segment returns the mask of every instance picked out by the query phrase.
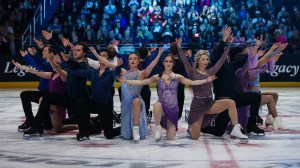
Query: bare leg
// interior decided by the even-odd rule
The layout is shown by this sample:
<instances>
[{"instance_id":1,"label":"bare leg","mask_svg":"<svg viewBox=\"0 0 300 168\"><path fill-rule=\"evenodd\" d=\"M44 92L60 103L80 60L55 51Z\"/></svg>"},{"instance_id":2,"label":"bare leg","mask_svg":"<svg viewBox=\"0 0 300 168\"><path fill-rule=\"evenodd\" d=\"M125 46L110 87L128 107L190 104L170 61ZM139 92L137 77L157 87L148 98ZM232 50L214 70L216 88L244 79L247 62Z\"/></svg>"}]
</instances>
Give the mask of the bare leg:
<instances>
[{"instance_id":1,"label":"bare leg","mask_svg":"<svg viewBox=\"0 0 300 168\"><path fill-rule=\"evenodd\" d=\"M277 105L277 104L279 97L278 93L274 92L265 92L261 94L264 95L272 95L274 99L275 105Z\"/></svg>"},{"instance_id":2,"label":"bare leg","mask_svg":"<svg viewBox=\"0 0 300 168\"><path fill-rule=\"evenodd\" d=\"M161 117L165 115L164 111L163 110L162 106L160 102L155 102L153 106L153 115L155 122L156 125L160 125Z\"/></svg>"},{"instance_id":3,"label":"bare leg","mask_svg":"<svg viewBox=\"0 0 300 168\"><path fill-rule=\"evenodd\" d=\"M236 106L234 101L229 99L220 99L222 100L217 100L209 110L207 114L217 114L222 112L227 109L228 109L228 113L233 125L239 124L238 123ZM199 139L201 130L202 123L203 117L201 117L197 122L193 123L190 127L190 134L192 139L195 140Z\"/></svg>"},{"instance_id":4,"label":"bare leg","mask_svg":"<svg viewBox=\"0 0 300 168\"><path fill-rule=\"evenodd\" d=\"M166 134L168 140L174 140L175 139L176 129L175 125L168 119L167 120L167 129L168 127Z\"/></svg>"},{"instance_id":5,"label":"bare leg","mask_svg":"<svg viewBox=\"0 0 300 168\"><path fill-rule=\"evenodd\" d=\"M219 100L216 100L216 104L215 102L210 109L207 114L217 114L222 112L227 109L228 109L228 113L232 123L234 125L238 124L237 111L236 106L234 101L229 99L223 99Z\"/></svg>"},{"instance_id":6,"label":"bare leg","mask_svg":"<svg viewBox=\"0 0 300 168\"><path fill-rule=\"evenodd\" d=\"M63 125L62 123L62 119L57 110L57 106L53 105L51 105L50 108L50 115L52 124L54 129L57 133L61 133L74 130L78 129L78 126L74 124Z\"/></svg>"},{"instance_id":7,"label":"bare leg","mask_svg":"<svg viewBox=\"0 0 300 168\"><path fill-rule=\"evenodd\" d=\"M198 121L197 121L191 125L190 126L189 133L192 139L194 140L198 140L200 136L201 128L203 117L200 117Z\"/></svg>"},{"instance_id":8,"label":"bare leg","mask_svg":"<svg viewBox=\"0 0 300 168\"><path fill-rule=\"evenodd\" d=\"M262 95L261 100L261 105L263 105L267 104L268 110L269 111L268 114L271 114L274 118L277 117L277 112L276 105L274 99L272 95Z\"/></svg>"},{"instance_id":9,"label":"bare leg","mask_svg":"<svg viewBox=\"0 0 300 168\"><path fill-rule=\"evenodd\" d=\"M140 98L137 98L133 99L132 105L133 113L133 125L135 126L139 126L140 119L140 115L142 108L142 102Z\"/></svg>"},{"instance_id":10,"label":"bare leg","mask_svg":"<svg viewBox=\"0 0 300 168\"><path fill-rule=\"evenodd\" d=\"M154 102L153 109L153 114L156 126L155 126L156 128L155 135L154 135L157 142L160 141L162 136L161 131L161 127L160 123L161 121L161 117L165 115L165 114L163 110L162 106L160 102L156 102L155 104ZM167 134L167 137L169 140L168 136Z\"/></svg>"}]
</instances>

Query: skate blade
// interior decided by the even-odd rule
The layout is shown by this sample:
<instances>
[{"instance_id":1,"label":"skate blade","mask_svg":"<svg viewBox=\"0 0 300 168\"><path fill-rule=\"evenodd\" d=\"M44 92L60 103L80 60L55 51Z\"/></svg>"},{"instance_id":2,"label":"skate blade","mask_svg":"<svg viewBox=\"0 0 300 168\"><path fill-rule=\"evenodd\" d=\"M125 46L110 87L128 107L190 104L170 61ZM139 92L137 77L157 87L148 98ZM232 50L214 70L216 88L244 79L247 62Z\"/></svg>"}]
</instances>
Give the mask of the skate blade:
<instances>
[{"instance_id":1,"label":"skate blade","mask_svg":"<svg viewBox=\"0 0 300 168\"><path fill-rule=\"evenodd\" d=\"M23 134L23 137L42 137L43 134L37 133L33 134Z\"/></svg>"},{"instance_id":2,"label":"skate blade","mask_svg":"<svg viewBox=\"0 0 300 168\"><path fill-rule=\"evenodd\" d=\"M253 137L253 135L258 136L265 136L265 133L261 133L249 132L251 133L247 133L248 137L252 135Z\"/></svg>"},{"instance_id":3,"label":"skate blade","mask_svg":"<svg viewBox=\"0 0 300 168\"><path fill-rule=\"evenodd\" d=\"M27 130L25 129L18 129L18 132L25 132Z\"/></svg>"},{"instance_id":4,"label":"skate blade","mask_svg":"<svg viewBox=\"0 0 300 168\"><path fill-rule=\"evenodd\" d=\"M156 142L158 142L162 141L162 138L158 138L160 139L156 139Z\"/></svg>"},{"instance_id":5,"label":"skate blade","mask_svg":"<svg viewBox=\"0 0 300 168\"><path fill-rule=\"evenodd\" d=\"M228 141L229 144L247 144L248 143L248 139L237 139L239 138L231 139L231 137Z\"/></svg>"}]
</instances>

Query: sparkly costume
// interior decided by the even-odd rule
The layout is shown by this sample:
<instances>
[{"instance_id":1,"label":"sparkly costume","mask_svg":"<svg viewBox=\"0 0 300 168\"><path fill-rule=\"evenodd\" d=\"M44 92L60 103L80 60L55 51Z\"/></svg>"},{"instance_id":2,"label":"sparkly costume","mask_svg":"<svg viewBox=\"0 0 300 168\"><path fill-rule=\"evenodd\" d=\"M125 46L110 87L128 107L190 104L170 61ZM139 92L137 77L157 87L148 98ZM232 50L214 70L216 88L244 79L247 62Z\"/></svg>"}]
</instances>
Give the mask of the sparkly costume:
<instances>
[{"instance_id":1,"label":"sparkly costume","mask_svg":"<svg viewBox=\"0 0 300 168\"><path fill-rule=\"evenodd\" d=\"M203 127L209 124L212 120L213 119L218 116L218 114L210 115L205 115L209 110L215 102L215 100L213 100L212 93L212 84L210 83L204 83L206 84L192 86L193 91L194 95L191 105L190 110L188 121L190 125L198 121L200 117L203 117L202 127ZM224 52L221 57L215 65L209 69L205 73L200 73L197 69L192 67L181 49L179 54L181 58L184 63L185 68L190 80L202 80L206 79L210 76L215 75L221 67L225 61L227 57L229 50L230 47L228 45L226 49Z\"/></svg>"},{"instance_id":2,"label":"sparkly costume","mask_svg":"<svg viewBox=\"0 0 300 168\"><path fill-rule=\"evenodd\" d=\"M167 129L167 119L168 119L176 126L176 130L177 130L178 122L178 113L179 111L177 97L178 79L175 78L170 81L170 84L167 84L164 79L160 79L157 84L158 94L159 99L158 102L160 102L165 113L165 114L161 119L161 123L160 123L163 128Z\"/></svg>"},{"instance_id":3,"label":"sparkly costume","mask_svg":"<svg viewBox=\"0 0 300 168\"><path fill-rule=\"evenodd\" d=\"M133 118L133 112L132 105L133 99L138 98L142 101L142 110L140 114L139 130L140 136L141 139L145 139L147 135L147 122L145 106L144 102L140 96L140 92L143 86L134 86L126 83L122 83L121 88L121 96L122 94L121 101L121 135L126 139L130 139L132 138ZM140 80L138 75L140 71L135 71L133 72L127 71L125 75L124 74L124 79L129 80Z\"/></svg>"}]
</instances>

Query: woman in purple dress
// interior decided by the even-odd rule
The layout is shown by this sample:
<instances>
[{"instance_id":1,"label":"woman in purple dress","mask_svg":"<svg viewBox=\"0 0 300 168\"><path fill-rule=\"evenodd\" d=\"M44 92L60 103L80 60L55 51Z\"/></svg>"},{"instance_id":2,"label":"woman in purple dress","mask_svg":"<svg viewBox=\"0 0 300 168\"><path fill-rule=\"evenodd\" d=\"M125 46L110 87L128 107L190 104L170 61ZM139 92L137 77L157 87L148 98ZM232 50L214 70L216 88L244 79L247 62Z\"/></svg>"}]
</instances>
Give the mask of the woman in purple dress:
<instances>
[{"instance_id":1,"label":"woman in purple dress","mask_svg":"<svg viewBox=\"0 0 300 168\"><path fill-rule=\"evenodd\" d=\"M249 138L241 133L241 126L238 122L237 111L235 102L233 100L227 99L213 100L212 93L212 83L205 83L207 84L196 86L192 86L193 91L194 95L191 105L188 120L189 127L188 131L192 139L197 140L200 136L201 127L207 126L220 113L227 109L232 123L234 126L231 136L241 139L247 139ZM206 69L209 62L209 52L206 50L200 50L196 53L195 58L196 64L194 68L191 66L181 48L181 39L176 40L179 48L179 54L184 64L186 72L191 80L197 80L206 79L208 76L215 75L221 67L227 58L230 48L230 44L233 40L233 38L230 34L231 30L227 29L223 31L223 39L227 34L226 42L227 38L229 42L225 50L222 55L218 61L212 68ZM218 48L224 51L224 48Z\"/></svg>"},{"instance_id":2,"label":"woman in purple dress","mask_svg":"<svg viewBox=\"0 0 300 168\"><path fill-rule=\"evenodd\" d=\"M142 80L128 80L120 79L120 81L132 85L146 85L152 83L157 82L158 93L159 99L156 103L154 103L153 111L156 127L155 137L156 141L160 140L162 136L161 131L161 126L167 130L166 134L168 140L172 140L175 138L175 134L177 130L178 122L178 114L179 108L178 110L177 95L177 86L179 82L184 84L193 85L199 85L213 81L215 78L215 76L210 76L202 80L195 80L193 81L189 79L185 78L181 74L176 74L171 70L174 65L174 61L171 55L167 55L163 60L164 71L160 74L155 75L148 79Z\"/></svg>"}]
</instances>

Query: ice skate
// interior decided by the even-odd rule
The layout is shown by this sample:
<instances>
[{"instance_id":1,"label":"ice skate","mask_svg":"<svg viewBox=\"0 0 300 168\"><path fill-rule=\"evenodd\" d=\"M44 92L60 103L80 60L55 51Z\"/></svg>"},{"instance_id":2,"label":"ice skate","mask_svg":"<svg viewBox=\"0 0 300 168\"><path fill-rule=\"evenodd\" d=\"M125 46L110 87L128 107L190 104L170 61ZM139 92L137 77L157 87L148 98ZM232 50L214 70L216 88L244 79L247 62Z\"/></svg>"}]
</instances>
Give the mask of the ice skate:
<instances>
[{"instance_id":1,"label":"ice skate","mask_svg":"<svg viewBox=\"0 0 300 168\"><path fill-rule=\"evenodd\" d=\"M147 122L150 123L152 118L152 110L150 108L148 111L147 118Z\"/></svg>"},{"instance_id":2,"label":"ice skate","mask_svg":"<svg viewBox=\"0 0 300 168\"><path fill-rule=\"evenodd\" d=\"M188 122L189 110L185 109L185 121Z\"/></svg>"},{"instance_id":3,"label":"ice skate","mask_svg":"<svg viewBox=\"0 0 300 168\"><path fill-rule=\"evenodd\" d=\"M42 136L43 132L44 132L44 128L42 127L32 127L28 129L24 132L23 136L28 136L26 135L33 136L38 136L36 135Z\"/></svg>"},{"instance_id":4,"label":"ice skate","mask_svg":"<svg viewBox=\"0 0 300 168\"><path fill-rule=\"evenodd\" d=\"M114 111L113 110L114 121L119 124L121 123L121 114L119 114Z\"/></svg>"},{"instance_id":5,"label":"ice skate","mask_svg":"<svg viewBox=\"0 0 300 168\"><path fill-rule=\"evenodd\" d=\"M247 130L248 134L250 134L252 132L258 134L256 135L260 135L264 136L265 135L265 131L262 129L261 129L256 125L250 126L248 123Z\"/></svg>"},{"instance_id":6,"label":"ice skate","mask_svg":"<svg viewBox=\"0 0 300 168\"><path fill-rule=\"evenodd\" d=\"M77 141L82 141L89 140L89 136L82 135L81 133L77 133L76 137Z\"/></svg>"},{"instance_id":7,"label":"ice skate","mask_svg":"<svg viewBox=\"0 0 300 168\"><path fill-rule=\"evenodd\" d=\"M162 125L156 125L155 138L156 142L158 142L162 139L161 126Z\"/></svg>"},{"instance_id":8,"label":"ice skate","mask_svg":"<svg viewBox=\"0 0 300 168\"><path fill-rule=\"evenodd\" d=\"M269 125L273 125L274 121L274 119L272 115L267 115L266 117L265 124L267 128Z\"/></svg>"},{"instance_id":9,"label":"ice skate","mask_svg":"<svg viewBox=\"0 0 300 168\"><path fill-rule=\"evenodd\" d=\"M279 129L280 130L287 130L287 128L283 125L282 120L280 117L275 117L274 120L273 126L275 130Z\"/></svg>"},{"instance_id":10,"label":"ice skate","mask_svg":"<svg viewBox=\"0 0 300 168\"><path fill-rule=\"evenodd\" d=\"M133 135L133 139L136 144L140 139L139 126L133 126L133 131L132 129Z\"/></svg>"},{"instance_id":11,"label":"ice skate","mask_svg":"<svg viewBox=\"0 0 300 168\"><path fill-rule=\"evenodd\" d=\"M256 118L256 123L258 126L263 125L263 119L258 115Z\"/></svg>"},{"instance_id":12,"label":"ice skate","mask_svg":"<svg viewBox=\"0 0 300 168\"><path fill-rule=\"evenodd\" d=\"M23 132L32 126L31 125L31 124L27 119L24 123L18 126L18 130L19 132Z\"/></svg>"},{"instance_id":13,"label":"ice skate","mask_svg":"<svg viewBox=\"0 0 300 168\"><path fill-rule=\"evenodd\" d=\"M233 128L230 135L231 135L231 139L233 139L233 140L237 138L238 139L239 139L241 143L247 143L248 141L248 137L241 132L242 127L241 126L240 124L236 124Z\"/></svg>"}]
</instances>

